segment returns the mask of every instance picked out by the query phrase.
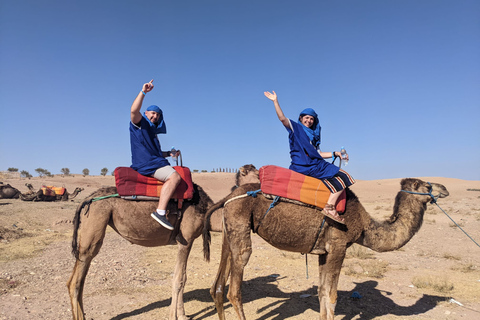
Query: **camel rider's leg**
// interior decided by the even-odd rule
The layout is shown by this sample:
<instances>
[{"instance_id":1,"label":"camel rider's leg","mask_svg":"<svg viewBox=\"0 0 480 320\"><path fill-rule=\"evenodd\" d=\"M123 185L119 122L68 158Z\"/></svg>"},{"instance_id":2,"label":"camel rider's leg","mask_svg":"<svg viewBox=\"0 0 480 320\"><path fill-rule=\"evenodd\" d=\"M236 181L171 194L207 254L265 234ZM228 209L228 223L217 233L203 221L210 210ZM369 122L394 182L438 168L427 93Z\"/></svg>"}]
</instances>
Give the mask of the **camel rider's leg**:
<instances>
[{"instance_id":1,"label":"camel rider's leg","mask_svg":"<svg viewBox=\"0 0 480 320\"><path fill-rule=\"evenodd\" d=\"M175 191L181 180L181 177L172 167L168 166L159 169L155 172L154 177L161 181L165 181L161 189L159 203L156 211L151 214L152 217L164 227L170 230L174 229L172 225L169 222L166 217L166 209L169 201L173 195Z\"/></svg>"}]
</instances>

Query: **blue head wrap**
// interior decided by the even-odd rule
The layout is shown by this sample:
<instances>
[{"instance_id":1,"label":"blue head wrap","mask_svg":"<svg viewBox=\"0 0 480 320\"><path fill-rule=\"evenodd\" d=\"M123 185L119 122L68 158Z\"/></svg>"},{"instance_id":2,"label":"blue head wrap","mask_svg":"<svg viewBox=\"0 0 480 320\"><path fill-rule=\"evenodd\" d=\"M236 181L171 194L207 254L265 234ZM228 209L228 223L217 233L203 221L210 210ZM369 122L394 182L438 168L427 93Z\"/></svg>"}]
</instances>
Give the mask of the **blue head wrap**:
<instances>
[{"instance_id":1,"label":"blue head wrap","mask_svg":"<svg viewBox=\"0 0 480 320\"><path fill-rule=\"evenodd\" d=\"M300 124L301 124L313 146L317 149L320 144L321 140L321 127L316 112L311 108L306 108L300 113L300 117L307 115L314 117L314 122L312 127L311 129L302 124L299 118L298 122Z\"/></svg>"},{"instance_id":2,"label":"blue head wrap","mask_svg":"<svg viewBox=\"0 0 480 320\"><path fill-rule=\"evenodd\" d=\"M153 111L158 113L159 114L159 118L156 124L151 122L144 114L143 117L147 120L151 127L154 127L156 134L165 134L166 132L166 125L163 117L163 113L161 109L157 106L156 105L152 105L148 107L146 111Z\"/></svg>"}]
</instances>

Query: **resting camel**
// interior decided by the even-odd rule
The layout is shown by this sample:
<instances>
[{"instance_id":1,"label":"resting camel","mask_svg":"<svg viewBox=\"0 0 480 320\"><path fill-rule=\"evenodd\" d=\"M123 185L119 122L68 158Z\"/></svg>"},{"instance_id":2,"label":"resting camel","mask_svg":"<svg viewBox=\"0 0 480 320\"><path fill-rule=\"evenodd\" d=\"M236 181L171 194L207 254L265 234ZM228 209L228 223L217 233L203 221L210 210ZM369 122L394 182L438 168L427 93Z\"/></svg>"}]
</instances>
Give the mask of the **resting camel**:
<instances>
[{"instance_id":1,"label":"resting camel","mask_svg":"<svg viewBox=\"0 0 480 320\"><path fill-rule=\"evenodd\" d=\"M187 260L194 240L202 233L207 209L213 202L200 186L194 185L194 198L190 201L184 201L182 209L178 210L177 202L170 201L167 210L171 213L177 213L168 215L170 223L175 227L173 231L168 230L153 222L150 213L154 211L157 205L157 201L132 201L114 197L89 203L91 199L114 194L117 192L115 187L101 188L88 197L80 204L75 213L72 252L76 259L72 274L67 284L72 307L73 319L84 319L83 294L84 284L89 267L93 259L98 253L102 245L107 226L111 227L121 236L133 244L150 247L178 244L178 251L172 286L172 299L169 316L169 320L186 320L183 298L183 292L187 277L186 272ZM238 186L250 181L258 181L258 170L252 165L244 165L237 173L236 182ZM213 216L212 220L219 219L214 224L219 226L218 230L212 230L221 232L221 215ZM85 214L80 213L85 210Z\"/></svg>"},{"instance_id":2,"label":"resting camel","mask_svg":"<svg viewBox=\"0 0 480 320\"><path fill-rule=\"evenodd\" d=\"M239 319L245 319L242 302L241 287L244 269L252 252L251 229L256 230L263 239L275 247L284 250L319 255L319 279L318 292L320 307L320 319L333 320L337 297L337 287L343 261L348 247L355 243L362 245L378 252L397 250L407 243L419 229L422 223L427 204L432 198L429 193L436 197L444 198L450 194L443 185L425 182L418 179L409 178L401 180L401 191L396 196L393 214L385 221L377 221L370 217L352 190L346 189L347 202L344 217L346 226L324 217L320 209L281 201L266 214L272 201L260 194L255 197L246 196L246 192L261 189L259 184L244 185L210 208L207 214L204 236L204 251L206 259L209 260L209 216L223 205L224 227L221 261L217 275L210 292L215 302L220 320L225 319L223 306L225 283L230 273L230 288L227 295L235 310ZM407 191L421 193L415 195Z\"/></svg>"},{"instance_id":3,"label":"resting camel","mask_svg":"<svg viewBox=\"0 0 480 320\"><path fill-rule=\"evenodd\" d=\"M78 187L73 191L75 192L69 193L66 189L63 195L45 195L41 189L36 192L31 193L21 194L20 198L24 201L65 201L73 199L82 191L85 189L83 188ZM31 184L30 186L26 185L30 190L31 191Z\"/></svg>"},{"instance_id":4,"label":"resting camel","mask_svg":"<svg viewBox=\"0 0 480 320\"><path fill-rule=\"evenodd\" d=\"M3 184L3 182L0 186L0 199L17 199L20 197L21 193L19 190L13 187L9 184Z\"/></svg>"}]
</instances>

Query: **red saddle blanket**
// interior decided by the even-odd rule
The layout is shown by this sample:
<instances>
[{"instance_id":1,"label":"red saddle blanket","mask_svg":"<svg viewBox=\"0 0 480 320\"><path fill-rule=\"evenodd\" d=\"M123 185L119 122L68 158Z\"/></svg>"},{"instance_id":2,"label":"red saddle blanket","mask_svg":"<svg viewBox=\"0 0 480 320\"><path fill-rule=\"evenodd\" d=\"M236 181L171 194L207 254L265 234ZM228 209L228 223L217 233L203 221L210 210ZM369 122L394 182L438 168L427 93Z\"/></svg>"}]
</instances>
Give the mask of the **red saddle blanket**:
<instances>
[{"instance_id":1,"label":"red saddle blanket","mask_svg":"<svg viewBox=\"0 0 480 320\"><path fill-rule=\"evenodd\" d=\"M330 191L321 180L301 174L292 170L272 165L268 165L260 168L259 173L262 192L286 198L295 200L321 208L323 208L327 202L331 192ZM343 191L338 200L336 206L336 210L341 213L345 211L346 199L345 191Z\"/></svg>"},{"instance_id":2,"label":"red saddle blanket","mask_svg":"<svg viewBox=\"0 0 480 320\"><path fill-rule=\"evenodd\" d=\"M152 177L143 176L136 171L129 167L117 167L114 171L116 185L118 194L121 196L131 197L142 196L160 198L160 191L164 183ZM190 169L182 166L174 166L173 168L179 173L182 178L182 180L178 186L172 198L175 199L192 199L194 192Z\"/></svg>"}]
</instances>

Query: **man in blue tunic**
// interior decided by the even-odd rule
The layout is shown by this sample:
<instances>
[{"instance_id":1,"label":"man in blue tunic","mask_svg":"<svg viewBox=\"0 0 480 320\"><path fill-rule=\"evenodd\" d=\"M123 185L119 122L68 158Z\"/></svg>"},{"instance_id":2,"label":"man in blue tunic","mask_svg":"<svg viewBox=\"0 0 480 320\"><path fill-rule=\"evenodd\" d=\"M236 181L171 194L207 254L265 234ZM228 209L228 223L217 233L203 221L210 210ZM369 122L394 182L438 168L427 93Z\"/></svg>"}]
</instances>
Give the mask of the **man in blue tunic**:
<instances>
[{"instance_id":1,"label":"man in blue tunic","mask_svg":"<svg viewBox=\"0 0 480 320\"><path fill-rule=\"evenodd\" d=\"M163 117L163 111L157 106L153 105L147 108L143 116L140 111L146 94L154 88L153 79L149 82L144 84L140 92L135 99L131 107L130 139L132 158L132 163L131 167L139 173L146 176L151 176L163 182L157 210L150 215L164 227L173 231L173 227L166 218L166 209L169 201L181 181L181 177L169 163L165 158L171 155L170 152L161 151L161 146L157 134L166 134L166 126ZM178 150L175 156L178 156L179 152Z\"/></svg>"}]
</instances>

